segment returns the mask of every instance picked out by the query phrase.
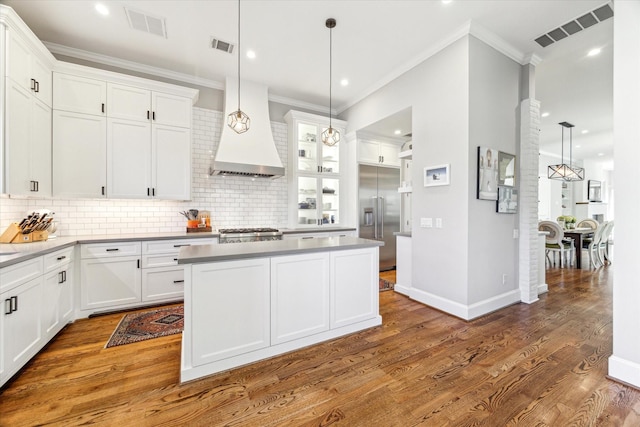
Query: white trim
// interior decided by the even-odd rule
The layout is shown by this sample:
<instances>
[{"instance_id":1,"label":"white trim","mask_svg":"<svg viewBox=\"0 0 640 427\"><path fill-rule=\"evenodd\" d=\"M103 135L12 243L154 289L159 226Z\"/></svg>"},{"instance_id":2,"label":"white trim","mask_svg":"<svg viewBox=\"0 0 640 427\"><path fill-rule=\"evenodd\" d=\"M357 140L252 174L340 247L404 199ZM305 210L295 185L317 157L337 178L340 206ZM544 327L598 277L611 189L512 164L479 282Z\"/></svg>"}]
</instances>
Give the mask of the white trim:
<instances>
[{"instance_id":1,"label":"white trim","mask_svg":"<svg viewBox=\"0 0 640 427\"><path fill-rule=\"evenodd\" d=\"M528 63L528 60L524 53L519 50L494 33L478 24L477 22L470 22L470 27L469 34L477 38L506 56L518 63L524 65Z\"/></svg>"},{"instance_id":2,"label":"white trim","mask_svg":"<svg viewBox=\"0 0 640 427\"><path fill-rule=\"evenodd\" d=\"M548 291L548 283L538 284L538 295L549 292ZM538 301L538 299L534 300L536 301L531 301L533 302Z\"/></svg>"},{"instance_id":3,"label":"white trim","mask_svg":"<svg viewBox=\"0 0 640 427\"><path fill-rule=\"evenodd\" d=\"M294 107L301 108L317 112L323 114L329 114L329 109L328 107L310 103L303 101L297 100L290 98L277 95L273 95L269 94L268 100L272 102L276 102ZM337 111L334 107L331 111L332 116L337 115Z\"/></svg>"},{"instance_id":4,"label":"white trim","mask_svg":"<svg viewBox=\"0 0 640 427\"><path fill-rule=\"evenodd\" d=\"M640 364L620 357L613 354L608 360L608 376L615 380L621 381L635 387L640 388Z\"/></svg>"},{"instance_id":5,"label":"white trim","mask_svg":"<svg viewBox=\"0 0 640 427\"><path fill-rule=\"evenodd\" d=\"M412 291L413 287L401 285L396 283L394 286L393 291L399 293L408 297L412 297L410 295Z\"/></svg>"},{"instance_id":6,"label":"white trim","mask_svg":"<svg viewBox=\"0 0 640 427\"><path fill-rule=\"evenodd\" d=\"M471 320L484 315L498 310L520 301L520 294L519 290L513 290L470 305L466 305L423 291L415 288L411 288L409 297L417 301L465 320Z\"/></svg>"}]
</instances>

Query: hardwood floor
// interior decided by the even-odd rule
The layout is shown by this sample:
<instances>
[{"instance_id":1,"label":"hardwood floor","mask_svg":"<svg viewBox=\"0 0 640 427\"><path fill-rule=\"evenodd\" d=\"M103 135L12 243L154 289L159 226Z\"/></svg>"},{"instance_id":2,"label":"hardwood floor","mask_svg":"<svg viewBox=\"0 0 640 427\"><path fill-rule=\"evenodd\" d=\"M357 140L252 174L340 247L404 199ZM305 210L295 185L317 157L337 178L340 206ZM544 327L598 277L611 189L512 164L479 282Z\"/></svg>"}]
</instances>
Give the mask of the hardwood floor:
<instances>
[{"instance_id":1,"label":"hardwood floor","mask_svg":"<svg viewBox=\"0 0 640 427\"><path fill-rule=\"evenodd\" d=\"M77 322L67 327L0 395L0 426L62 425L71 426L86 424L132 426L327 426L332 424L348 426L564 426L640 426L640 391L606 379L608 357L611 353L612 315L612 270L605 268L594 272L572 269L548 270L549 293L533 305L517 304L467 323L388 291L379 294L383 326L186 384L179 385L180 334L107 349L103 347L122 315L111 315Z\"/></svg>"}]
</instances>

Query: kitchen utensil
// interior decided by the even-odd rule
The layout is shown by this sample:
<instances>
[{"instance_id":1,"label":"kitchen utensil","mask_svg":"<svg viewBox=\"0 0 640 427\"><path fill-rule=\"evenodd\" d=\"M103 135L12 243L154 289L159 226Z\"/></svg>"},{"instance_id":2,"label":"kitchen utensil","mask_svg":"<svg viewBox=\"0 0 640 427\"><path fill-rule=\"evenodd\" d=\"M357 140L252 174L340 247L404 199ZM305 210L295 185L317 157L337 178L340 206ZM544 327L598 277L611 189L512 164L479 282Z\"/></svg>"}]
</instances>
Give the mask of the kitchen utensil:
<instances>
[{"instance_id":1,"label":"kitchen utensil","mask_svg":"<svg viewBox=\"0 0 640 427\"><path fill-rule=\"evenodd\" d=\"M199 213L198 209L191 209L190 208L189 213L191 217L190 219L194 220L198 218L198 213Z\"/></svg>"}]
</instances>

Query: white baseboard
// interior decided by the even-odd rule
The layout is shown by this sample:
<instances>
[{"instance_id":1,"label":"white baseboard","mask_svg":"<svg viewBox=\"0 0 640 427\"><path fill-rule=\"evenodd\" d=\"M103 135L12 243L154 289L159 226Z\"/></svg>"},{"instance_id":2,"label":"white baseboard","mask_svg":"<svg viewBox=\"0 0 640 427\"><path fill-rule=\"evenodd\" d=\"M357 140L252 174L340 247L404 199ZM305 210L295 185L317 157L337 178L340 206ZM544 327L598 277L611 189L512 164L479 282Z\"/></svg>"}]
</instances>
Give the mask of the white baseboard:
<instances>
[{"instance_id":1,"label":"white baseboard","mask_svg":"<svg viewBox=\"0 0 640 427\"><path fill-rule=\"evenodd\" d=\"M469 305L462 304L418 289L411 288L410 298L465 320L470 320L492 312L520 301L520 294L519 290L515 290Z\"/></svg>"},{"instance_id":2,"label":"white baseboard","mask_svg":"<svg viewBox=\"0 0 640 427\"><path fill-rule=\"evenodd\" d=\"M549 292L548 291L548 285L546 283L538 285L538 295Z\"/></svg>"},{"instance_id":3,"label":"white baseboard","mask_svg":"<svg viewBox=\"0 0 640 427\"><path fill-rule=\"evenodd\" d=\"M411 297L411 292L412 288L409 286L401 285L396 283L394 286L394 291L404 295L408 297Z\"/></svg>"},{"instance_id":4,"label":"white baseboard","mask_svg":"<svg viewBox=\"0 0 640 427\"><path fill-rule=\"evenodd\" d=\"M614 355L612 355L608 360L608 377L622 382L637 388L640 388L640 364L635 362L624 359Z\"/></svg>"}]
</instances>

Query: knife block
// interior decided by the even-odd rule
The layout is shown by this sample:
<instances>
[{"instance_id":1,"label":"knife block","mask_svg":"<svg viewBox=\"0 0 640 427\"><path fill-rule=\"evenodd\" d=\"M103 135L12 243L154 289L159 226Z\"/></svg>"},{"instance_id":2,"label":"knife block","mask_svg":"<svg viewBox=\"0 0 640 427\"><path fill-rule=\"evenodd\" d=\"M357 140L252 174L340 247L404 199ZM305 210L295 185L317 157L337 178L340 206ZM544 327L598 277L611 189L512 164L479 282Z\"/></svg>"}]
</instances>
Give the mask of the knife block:
<instances>
[{"instance_id":1,"label":"knife block","mask_svg":"<svg viewBox=\"0 0 640 427\"><path fill-rule=\"evenodd\" d=\"M28 234L23 234L17 223L12 223L7 228L0 236L0 243L26 243L40 241L46 241L48 238L48 233L46 230L42 231L35 231Z\"/></svg>"}]
</instances>

